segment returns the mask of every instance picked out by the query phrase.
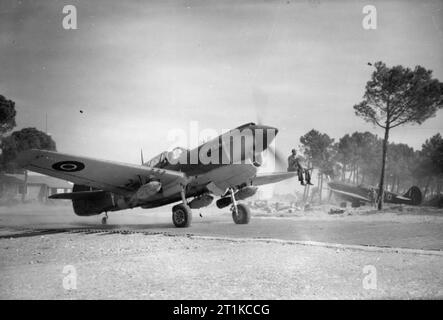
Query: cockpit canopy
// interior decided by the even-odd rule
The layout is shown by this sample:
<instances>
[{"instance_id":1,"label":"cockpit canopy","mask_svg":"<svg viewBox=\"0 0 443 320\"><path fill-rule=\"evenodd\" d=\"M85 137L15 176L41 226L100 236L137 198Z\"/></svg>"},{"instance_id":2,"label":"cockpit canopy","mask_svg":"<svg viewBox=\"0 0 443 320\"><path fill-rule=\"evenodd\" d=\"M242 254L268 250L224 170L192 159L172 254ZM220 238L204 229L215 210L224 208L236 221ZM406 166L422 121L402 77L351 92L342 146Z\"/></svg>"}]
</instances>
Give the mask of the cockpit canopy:
<instances>
[{"instance_id":1,"label":"cockpit canopy","mask_svg":"<svg viewBox=\"0 0 443 320\"><path fill-rule=\"evenodd\" d=\"M149 167L151 167L162 168L171 163L177 163L177 160L185 154L187 154L188 151L189 150L181 147L177 147L170 151L165 151L156 156L144 164L145 165Z\"/></svg>"}]
</instances>

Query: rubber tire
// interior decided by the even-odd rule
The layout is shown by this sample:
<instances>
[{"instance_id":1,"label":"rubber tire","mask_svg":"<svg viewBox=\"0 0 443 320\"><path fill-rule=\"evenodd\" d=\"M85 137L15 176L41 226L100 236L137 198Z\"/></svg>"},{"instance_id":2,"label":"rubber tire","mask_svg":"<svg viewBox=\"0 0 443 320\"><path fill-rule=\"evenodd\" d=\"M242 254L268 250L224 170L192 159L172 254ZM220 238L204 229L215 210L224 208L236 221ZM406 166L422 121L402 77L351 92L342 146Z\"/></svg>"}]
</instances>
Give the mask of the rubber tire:
<instances>
[{"instance_id":1,"label":"rubber tire","mask_svg":"<svg viewBox=\"0 0 443 320\"><path fill-rule=\"evenodd\" d=\"M102 226L103 225L107 225L107 218L105 217L103 217L101 221Z\"/></svg>"},{"instance_id":2,"label":"rubber tire","mask_svg":"<svg viewBox=\"0 0 443 320\"><path fill-rule=\"evenodd\" d=\"M192 219L192 212L190 207L186 205L182 204L177 204L179 205L175 205L172 209L172 220L176 228L183 228L188 227L191 225ZM183 213L185 219L181 220L176 220L177 216L176 215L180 213Z\"/></svg>"},{"instance_id":3,"label":"rubber tire","mask_svg":"<svg viewBox=\"0 0 443 320\"><path fill-rule=\"evenodd\" d=\"M247 224L250 222L251 214L249 207L244 204L237 204L238 216L233 210L232 215L233 221L237 224Z\"/></svg>"}]
</instances>

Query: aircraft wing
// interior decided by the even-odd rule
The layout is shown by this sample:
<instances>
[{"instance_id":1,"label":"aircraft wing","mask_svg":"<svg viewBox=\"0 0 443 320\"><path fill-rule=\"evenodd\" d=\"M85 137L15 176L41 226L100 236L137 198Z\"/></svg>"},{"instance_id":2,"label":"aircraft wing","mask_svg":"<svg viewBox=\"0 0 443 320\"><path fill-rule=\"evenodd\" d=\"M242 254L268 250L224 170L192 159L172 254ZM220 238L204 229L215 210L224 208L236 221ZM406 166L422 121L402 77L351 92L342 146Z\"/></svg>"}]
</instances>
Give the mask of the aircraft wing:
<instances>
[{"instance_id":1,"label":"aircraft wing","mask_svg":"<svg viewBox=\"0 0 443 320\"><path fill-rule=\"evenodd\" d=\"M184 174L180 172L155 168L139 165L129 164L77 156L50 151L32 149L19 154L17 161L23 167L32 171L55 177L73 182L73 183L85 185L123 195L131 195L138 188L140 179L154 178L159 180L163 186L174 185L184 181L186 178Z\"/></svg>"},{"instance_id":2,"label":"aircraft wing","mask_svg":"<svg viewBox=\"0 0 443 320\"><path fill-rule=\"evenodd\" d=\"M257 186L274 183L298 176L297 175L297 172L276 172L274 173L257 173L255 177L250 180L250 183L255 186Z\"/></svg>"}]
</instances>

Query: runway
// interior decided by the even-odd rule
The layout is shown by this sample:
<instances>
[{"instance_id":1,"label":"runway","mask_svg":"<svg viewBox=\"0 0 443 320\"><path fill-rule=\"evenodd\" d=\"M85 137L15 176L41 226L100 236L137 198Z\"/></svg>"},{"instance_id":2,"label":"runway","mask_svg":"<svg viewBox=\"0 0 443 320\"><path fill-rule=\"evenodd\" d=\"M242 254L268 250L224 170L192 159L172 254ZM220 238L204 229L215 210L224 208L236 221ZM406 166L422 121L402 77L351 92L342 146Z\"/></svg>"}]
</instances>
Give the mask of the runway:
<instances>
[{"instance_id":1,"label":"runway","mask_svg":"<svg viewBox=\"0 0 443 320\"><path fill-rule=\"evenodd\" d=\"M101 216L78 217L73 214L71 207L31 206L19 208L0 208L0 299L142 299L301 299L322 299L443 298L441 268L443 256L443 223L441 213L429 214L424 212L417 214L388 213L338 216L325 213L297 213L288 217L264 217L255 212L249 225L235 225L228 212L212 208L194 212L193 222L190 228L179 229L172 226L170 207L153 210L131 210L109 214L109 225L101 226ZM74 291L63 286L66 267L76 270L77 287ZM364 287L367 268L376 269L377 283L375 288Z\"/></svg>"},{"instance_id":2,"label":"runway","mask_svg":"<svg viewBox=\"0 0 443 320\"><path fill-rule=\"evenodd\" d=\"M188 228L176 228L172 225L170 212L167 207L153 210L134 209L124 212L110 213L108 225L103 226L100 222L100 217L76 217L69 206L60 208L45 208L27 212L5 212L0 215L0 226L4 229L29 230L76 231L90 229L108 231L136 232L154 234L208 236L234 238L263 239L276 239L292 241L305 241L331 243L336 244L402 248L443 251L443 220L439 216L423 219L419 216L403 215L382 219L378 216L374 215L358 217L340 216L315 219L309 216L305 217L282 218L278 217L253 217L249 225L238 225L234 224L229 214L213 208L194 212L192 225Z\"/></svg>"}]
</instances>

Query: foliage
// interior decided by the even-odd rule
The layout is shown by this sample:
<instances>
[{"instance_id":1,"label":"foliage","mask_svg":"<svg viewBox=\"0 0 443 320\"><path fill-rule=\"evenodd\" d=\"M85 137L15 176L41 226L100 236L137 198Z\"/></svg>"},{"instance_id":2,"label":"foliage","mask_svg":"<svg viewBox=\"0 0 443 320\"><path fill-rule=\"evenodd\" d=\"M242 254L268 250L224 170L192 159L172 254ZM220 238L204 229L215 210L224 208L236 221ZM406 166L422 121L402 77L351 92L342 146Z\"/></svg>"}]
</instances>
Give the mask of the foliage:
<instances>
[{"instance_id":1,"label":"foliage","mask_svg":"<svg viewBox=\"0 0 443 320\"><path fill-rule=\"evenodd\" d=\"M382 210L383 200L384 185L389 135L389 130L398 126L409 123L414 124L420 124L429 118L435 116L437 110L443 106L443 84L436 79L432 78L432 71L424 68L420 66L416 66L414 70L399 65L389 68L382 62L377 62L370 81L367 82L363 101L354 106L355 114L361 117L366 121L379 126L385 130L382 148L382 156L381 171L379 185L378 200L378 209Z\"/></svg>"},{"instance_id":2,"label":"foliage","mask_svg":"<svg viewBox=\"0 0 443 320\"><path fill-rule=\"evenodd\" d=\"M321 133L318 131L313 129L299 139L303 146L305 154L314 167L318 168L323 174L329 175L333 175L333 145L334 139L331 139L327 134Z\"/></svg>"},{"instance_id":3,"label":"foliage","mask_svg":"<svg viewBox=\"0 0 443 320\"><path fill-rule=\"evenodd\" d=\"M34 128L25 128L18 131L13 132L12 134L2 139L2 143L1 147L2 151L2 162L1 164L4 170L10 171L14 171L18 169L18 166L13 162L16 158L18 153L26 150L36 148L34 149L56 150L56 145L54 141L50 136L45 133Z\"/></svg>"},{"instance_id":4,"label":"foliage","mask_svg":"<svg viewBox=\"0 0 443 320\"><path fill-rule=\"evenodd\" d=\"M435 116L437 110L442 107L443 101L443 84L436 79L432 78L432 71L424 68L420 66L416 66L414 70L399 65L389 68L383 62L377 62L371 80L367 82L363 101L354 106L356 115L361 117L365 120L384 128L394 128L406 123L415 123L420 124L429 118Z\"/></svg>"},{"instance_id":5,"label":"foliage","mask_svg":"<svg viewBox=\"0 0 443 320\"><path fill-rule=\"evenodd\" d=\"M0 95L0 136L6 133L11 130L16 126L15 117L16 115L15 104L12 100L8 100L2 95Z\"/></svg>"},{"instance_id":6,"label":"foliage","mask_svg":"<svg viewBox=\"0 0 443 320\"><path fill-rule=\"evenodd\" d=\"M333 146L323 147L332 140L329 136L311 130L301 138L303 149L309 161L324 174L322 162L317 159L329 159L334 171L333 177L342 181L371 186L377 186L377 180L380 174L381 162L381 153L383 140L370 132L356 132L342 136ZM429 197L434 196L440 192L443 181L442 161L443 157L443 139L439 133L424 142L421 150L415 150L406 144L400 143L389 143L389 152L386 163L386 189L403 195L412 185L417 185Z\"/></svg>"}]
</instances>

